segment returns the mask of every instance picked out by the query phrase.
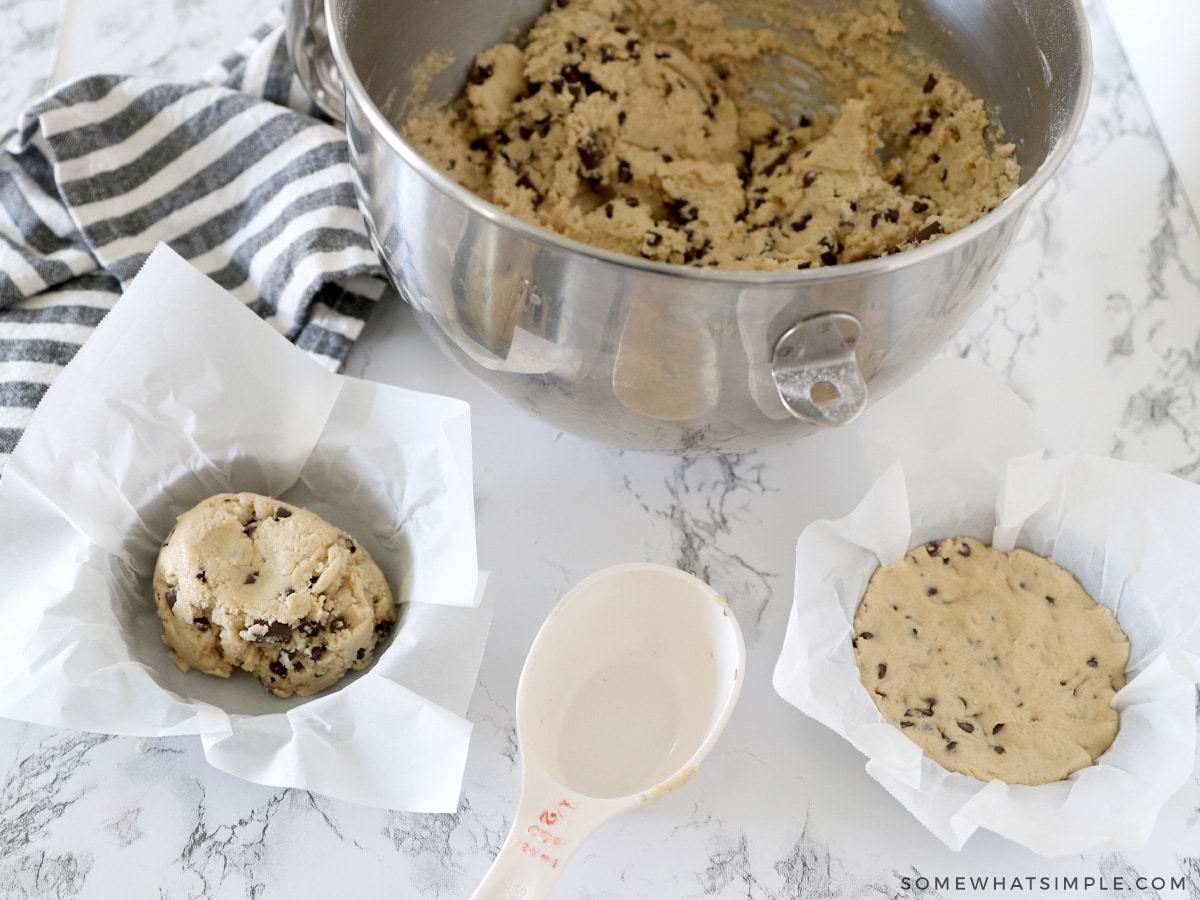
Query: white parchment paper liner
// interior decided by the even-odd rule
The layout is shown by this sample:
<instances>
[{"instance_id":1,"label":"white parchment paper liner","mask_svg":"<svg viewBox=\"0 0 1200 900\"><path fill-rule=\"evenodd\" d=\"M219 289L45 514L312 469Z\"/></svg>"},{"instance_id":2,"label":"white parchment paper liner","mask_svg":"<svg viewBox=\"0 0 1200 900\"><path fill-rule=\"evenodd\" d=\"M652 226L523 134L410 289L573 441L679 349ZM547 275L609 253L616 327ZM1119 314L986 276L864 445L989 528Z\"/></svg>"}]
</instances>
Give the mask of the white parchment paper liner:
<instances>
[{"instance_id":1,"label":"white parchment paper liner","mask_svg":"<svg viewBox=\"0 0 1200 900\"><path fill-rule=\"evenodd\" d=\"M960 360L939 360L867 414L859 431L883 472L856 509L842 520L814 522L802 532L797 543L795 601L773 682L783 698L844 737L868 757L867 771L950 848L959 849L978 827L990 829L1046 857L1139 846L1147 840L1161 807L1192 773L1196 741L1195 682L1200 680L1200 572L1194 542L1200 530L1200 487L1147 467L1083 454L1044 460L1032 412L990 373ZM942 769L882 716L862 686L851 643L852 617L872 572L925 541L962 534L974 536L1005 550L1021 546L1050 557L1074 573L1096 601L1112 609L1132 641L1128 683L1113 700L1120 714L1119 736L1097 763L1057 783L1037 787L987 783Z\"/></svg>"},{"instance_id":2,"label":"white parchment paper liner","mask_svg":"<svg viewBox=\"0 0 1200 900\"><path fill-rule=\"evenodd\" d=\"M263 784L309 789L348 801L397 810L450 812L457 807L471 728L464 715L476 680L491 617L477 564L473 508L469 411L463 402L331 374L165 246L158 247L118 303L48 391L0 479L0 659L0 715L50 726L145 737L198 733L208 760L220 770ZM370 668L311 698L277 699L245 672L228 679L178 671L162 643L150 583L158 548L177 515L209 495L230 490L257 491L307 507L348 531L373 554L403 606L401 623Z\"/></svg>"}]
</instances>

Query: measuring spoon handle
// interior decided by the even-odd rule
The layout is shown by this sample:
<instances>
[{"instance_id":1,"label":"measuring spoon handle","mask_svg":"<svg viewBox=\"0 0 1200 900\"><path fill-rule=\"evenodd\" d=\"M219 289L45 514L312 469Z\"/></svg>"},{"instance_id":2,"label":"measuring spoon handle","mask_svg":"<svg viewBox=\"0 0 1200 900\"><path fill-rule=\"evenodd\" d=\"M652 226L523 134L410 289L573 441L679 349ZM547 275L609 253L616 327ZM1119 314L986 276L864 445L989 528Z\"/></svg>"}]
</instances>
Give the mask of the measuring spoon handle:
<instances>
[{"instance_id":1,"label":"measuring spoon handle","mask_svg":"<svg viewBox=\"0 0 1200 900\"><path fill-rule=\"evenodd\" d=\"M609 799L581 796L561 786L540 770L530 770L528 765L524 771L521 799L511 828L503 846L470 900L539 900L550 897L553 888L570 858L590 835L604 822L637 805L637 797Z\"/></svg>"}]
</instances>

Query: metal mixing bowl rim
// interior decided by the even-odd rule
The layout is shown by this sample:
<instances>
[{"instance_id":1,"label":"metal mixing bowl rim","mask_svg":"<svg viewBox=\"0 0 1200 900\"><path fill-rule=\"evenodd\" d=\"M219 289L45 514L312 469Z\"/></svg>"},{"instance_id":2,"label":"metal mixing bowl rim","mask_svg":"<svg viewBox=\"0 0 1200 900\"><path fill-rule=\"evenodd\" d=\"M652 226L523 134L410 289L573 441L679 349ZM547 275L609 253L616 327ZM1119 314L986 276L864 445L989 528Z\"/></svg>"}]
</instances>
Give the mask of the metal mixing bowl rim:
<instances>
[{"instance_id":1,"label":"metal mixing bowl rim","mask_svg":"<svg viewBox=\"0 0 1200 900\"><path fill-rule=\"evenodd\" d=\"M522 220L456 182L427 160L403 136L373 101L352 65L332 8L345 0L324 0L331 49L347 95L353 94L358 107L364 110L372 129L429 184L483 218L546 249L567 251L600 263L698 282L734 283L749 287L795 287L881 275L915 265L926 257L949 252L991 228L996 221L1016 214L1031 200L1060 167L1080 131L1090 97L1093 72L1091 36L1082 0L1069 0L1079 27L1080 87L1076 101L1058 140L1034 173L996 207L974 222L940 238L893 255L804 270L750 270L718 269L655 261L599 248Z\"/></svg>"}]
</instances>

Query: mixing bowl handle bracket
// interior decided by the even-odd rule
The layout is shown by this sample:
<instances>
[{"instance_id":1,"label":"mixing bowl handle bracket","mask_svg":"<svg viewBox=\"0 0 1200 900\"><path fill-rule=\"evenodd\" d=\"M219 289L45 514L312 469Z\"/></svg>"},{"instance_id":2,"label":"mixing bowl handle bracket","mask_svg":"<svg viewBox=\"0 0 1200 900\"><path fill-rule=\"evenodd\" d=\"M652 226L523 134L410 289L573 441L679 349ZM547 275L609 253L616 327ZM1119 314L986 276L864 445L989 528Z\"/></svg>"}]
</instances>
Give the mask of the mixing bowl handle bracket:
<instances>
[{"instance_id":1,"label":"mixing bowl handle bracket","mask_svg":"<svg viewBox=\"0 0 1200 900\"><path fill-rule=\"evenodd\" d=\"M337 123L345 122L345 105L344 88L329 40L328 25L324 0L287 0L285 7L285 36L288 53L298 77L316 106Z\"/></svg>"},{"instance_id":2,"label":"mixing bowl handle bracket","mask_svg":"<svg viewBox=\"0 0 1200 900\"><path fill-rule=\"evenodd\" d=\"M862 336L862 325L854 315L846 312L826 312L807 317L784 332L772 350L771 373L782 403L793 416L820 426L844 425L855 419L866 406L868 397L867 386L857 362L856 350Z\"/></svg>"}]
</instances>

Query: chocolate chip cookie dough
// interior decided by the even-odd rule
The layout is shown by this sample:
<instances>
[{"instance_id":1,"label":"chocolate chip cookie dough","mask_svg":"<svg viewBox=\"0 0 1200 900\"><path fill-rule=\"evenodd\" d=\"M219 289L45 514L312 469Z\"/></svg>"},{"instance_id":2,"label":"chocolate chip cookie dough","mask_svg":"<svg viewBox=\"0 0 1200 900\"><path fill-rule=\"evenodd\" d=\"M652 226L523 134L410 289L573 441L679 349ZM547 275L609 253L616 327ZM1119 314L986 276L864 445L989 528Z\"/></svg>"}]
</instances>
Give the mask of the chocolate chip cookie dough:
<instances>
[{"instance_id":1,"label":"chocolate chip cookie dough","mask_svg":"<svg viewBox=\"0 0 1200 900\"><path fill-rule=\"evenodd\" d=\"M369 665L376 643L394 627L398 610L383 574L367 552L348 535L308 510L254 493L214 495L180 516L160 551L153 580L157 608L171 657L180 668L228 677L236 666L252 674L277 696L310 695L335 683L349 671Z\"/></svg>"},{"instance_id":2,"label":"chocolate chip cookie dough","mask_svg":"<svg viewBox=\"0 0 1200 900\"><path fill-rule=\"evenodd\" d=\"M830 266L894 253L965 226L997 206L1018 182L1013 146L994 143L995 130L982 103L940 68L902 44L903 25L893 0L878 0L854 15L821 14L794 4L760 3L763 22L784 15L777 28L727 25L724 7L694 0L555 0L520 43L501 43L477 55L461 101L449 108L420 110L406 121L403 131L423 155L462 185L524 220L597 247L653 260L707 267L773 270ZM775 111L796 98L786 79L791 71L820 73L823 95L794 116Z\"/></svg>"},{"instance_id":3,"label":"chocolate chip cookie dough","mask_svg":"<svg viewBox=\"0 0 1200 900\"><path fill-rule=\"evenodd\" d=\"M1019 548L1006 554L970 538L954 538L912 549L903 559L874 573L854 618L854 646L862 681L881 712L944 768L983 779L1030 785L1056 781L1094 762L1112 743L1118 729L1118 715L1109 702L1124 684L1130 644L1111 611L1095 603L1071 574L1051 561Z\"/></svg>"}]
</instances>

